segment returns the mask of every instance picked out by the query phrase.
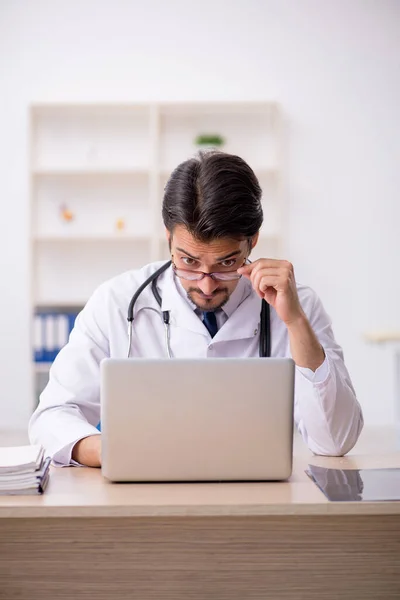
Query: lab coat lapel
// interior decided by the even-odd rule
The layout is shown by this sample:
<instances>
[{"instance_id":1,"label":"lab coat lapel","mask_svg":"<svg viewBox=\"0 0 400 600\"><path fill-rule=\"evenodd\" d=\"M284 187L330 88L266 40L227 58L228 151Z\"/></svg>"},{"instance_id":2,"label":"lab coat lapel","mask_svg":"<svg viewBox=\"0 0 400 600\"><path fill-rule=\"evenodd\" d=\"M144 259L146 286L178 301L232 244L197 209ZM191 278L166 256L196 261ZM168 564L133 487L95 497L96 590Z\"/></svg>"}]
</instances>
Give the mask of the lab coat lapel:
<instances>
[{"instance_id":1,"label":"lab coat lapel","mask_svg":"<svg viewBox=\"0 0 400 600\"><path fill-rule=\"evenodd\" d=\"M252 291L248 297L237 307L214 337L214 343L226 341L253 338L258 333L260 322L261 300L256 293Z\"/></svg>"}]
</instances>

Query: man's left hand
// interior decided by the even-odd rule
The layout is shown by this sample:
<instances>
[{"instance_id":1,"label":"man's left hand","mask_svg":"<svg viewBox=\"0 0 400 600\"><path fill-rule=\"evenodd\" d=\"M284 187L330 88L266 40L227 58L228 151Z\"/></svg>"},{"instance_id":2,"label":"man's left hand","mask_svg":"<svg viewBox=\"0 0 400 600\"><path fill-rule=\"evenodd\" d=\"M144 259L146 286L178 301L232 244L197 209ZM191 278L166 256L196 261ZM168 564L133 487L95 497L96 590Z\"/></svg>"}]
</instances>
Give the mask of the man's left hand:
<instances>
[{"instance_id":1,"label":"man's left hand","mask_svg":"<svg viewBox=\"0 0 400 600\"><path fill-rule=\"evenodd\" d=\"M254 289L260 297L266 300L275 310L282 321L289 326L304 318L305 316L300 304L297 292L293 266L290 262L284 260L268 259L258 259L252 263L244 266L238 269L238 273L248 278L251 282Z\"/></svg>"}]
</instances>

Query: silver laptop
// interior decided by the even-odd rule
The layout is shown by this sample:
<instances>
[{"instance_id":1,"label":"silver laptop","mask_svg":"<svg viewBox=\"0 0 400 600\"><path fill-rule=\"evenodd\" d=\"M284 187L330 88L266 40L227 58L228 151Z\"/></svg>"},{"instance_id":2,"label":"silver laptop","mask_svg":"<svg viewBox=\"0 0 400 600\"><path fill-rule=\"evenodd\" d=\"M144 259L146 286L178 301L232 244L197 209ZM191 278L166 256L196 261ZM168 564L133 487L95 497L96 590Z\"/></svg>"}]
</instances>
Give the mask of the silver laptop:
<instances>
[{"instance_id":1,"label":"silver laptop","mask_svg":"<svg viewBox=\"0 0 400 600\"><path fill-rule=\"evenodd\" d=\"M209 359L105 359L101 365L102 474L110 480L117 482L284 480L291 476L292 464L294 381L294 362L287 358Z\"/></svg>"}]
</instances>

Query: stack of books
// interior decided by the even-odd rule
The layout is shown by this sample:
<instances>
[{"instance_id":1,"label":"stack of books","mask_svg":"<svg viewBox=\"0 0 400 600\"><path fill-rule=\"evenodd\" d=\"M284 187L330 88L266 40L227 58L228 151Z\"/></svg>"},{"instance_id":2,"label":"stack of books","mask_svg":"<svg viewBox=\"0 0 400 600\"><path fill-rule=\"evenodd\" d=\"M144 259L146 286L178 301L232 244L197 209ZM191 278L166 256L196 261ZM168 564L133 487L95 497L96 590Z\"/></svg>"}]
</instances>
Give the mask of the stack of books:
<instances>
[{"instance_id":1,"label":"stack of books","mask_svg":"<svg viewBox=\"0 0 400 600\"><path fill-rule=\"evenodd\" d=\"M49 475L50 457L45 458L44 453L44 449L38 445L26 445L28 446L8 447L0 447L0 495L15 495L42 494L47 486Z\"/></svg>"}]
</instances>

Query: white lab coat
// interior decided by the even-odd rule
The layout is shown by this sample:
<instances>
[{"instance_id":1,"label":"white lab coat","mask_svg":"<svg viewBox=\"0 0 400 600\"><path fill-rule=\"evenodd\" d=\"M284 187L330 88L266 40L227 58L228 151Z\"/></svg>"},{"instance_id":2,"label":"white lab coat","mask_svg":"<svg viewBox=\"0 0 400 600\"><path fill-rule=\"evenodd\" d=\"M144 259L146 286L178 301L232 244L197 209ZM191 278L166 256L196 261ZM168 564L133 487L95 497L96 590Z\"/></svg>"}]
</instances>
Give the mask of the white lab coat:
<instances>
[{"instance_id":1,"label":"white lab coat","mask_svg":"<svg viewBox=\"0 0 400 600\"><path fill-rule=\"evenodd\" d=\"M41 443L56 465L71 465L71 452L75 443L86 436L99 433L96 427L100 420L99 370L101 360L107 357L126 358L128 347L127 312L131 297L143 281L163 263L153 263L138 270L125 273L101 285L94 293L78 316L68 344L61 350L50 370L49 382L41 396L39 404L30 421L29 430L31 443ZM315 373L308 369L296 367L295 388L295 422L309 448L316 454L342 455L353 447L362 429L363 419L343 358L341 349L334 340L330 321L317 295L308 287L297 285L299 297L303 309L325 351L326 359ZM173 357L257 357L259 350L260 300L247 279L241 279L219 318L219 329L215 337L211 337L181 288L170 267L157 281L162 300L162 310L170 310L170 344ZM164 327L159 307L149 285L136 302L131 357L167 357ZM287 329L271 306L271 357L291 357Z\"/></svg>"}]
</instances>

